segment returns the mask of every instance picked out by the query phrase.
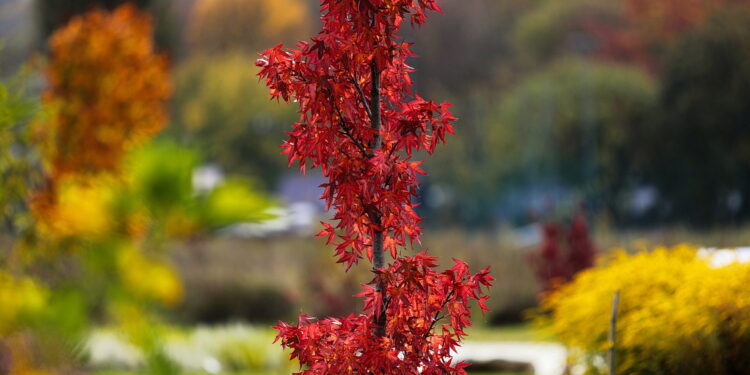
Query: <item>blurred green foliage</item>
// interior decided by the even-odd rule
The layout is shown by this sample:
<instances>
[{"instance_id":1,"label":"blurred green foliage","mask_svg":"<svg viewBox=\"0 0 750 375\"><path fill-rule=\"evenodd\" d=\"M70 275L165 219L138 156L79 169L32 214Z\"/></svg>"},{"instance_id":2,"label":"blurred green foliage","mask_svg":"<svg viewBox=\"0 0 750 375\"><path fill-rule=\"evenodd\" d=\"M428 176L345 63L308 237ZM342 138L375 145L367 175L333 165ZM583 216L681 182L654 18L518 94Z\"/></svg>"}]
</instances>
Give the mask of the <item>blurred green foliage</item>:
<instances>
[{"instance_id":1,"label":"blurred green foliage","mask_svg":"<svg viewBox=\"0 0 750 375\"><path fill-rule=\"evenodd\" d=\"M587 22L596 22L622 24L622 3L617 1L597 0L571 0L565 1L549 0L540 2L538 6L521 17L513 33L514 42L518 45L519 58L525 59L536 64L542 64L557 56L564 55L571 52L589 52L596 48L594 37L586 33Z\"/></svg>"},{"instance_id":2,"label":"blurred green foliage","mask_svg":"<svg viewBox=\"0 0 750 375\"><path fill-rule=\"evenodd\" d=\"M168 141L163 141L154 143L135 151L129 164L131 177L135 183L133 192L149 210L156 214L163 214L171 210L187 206L193 195L192 178L194 169L198 166L199 158L197 152Z\"/></svg>"},{"instance_id":3,"label":"blurred green foliage","mask_svg":"<svg viewBox=\"0 0 750 375\"><path fill-rule=\"evenodd\" d=\"M168 140L159 140L134 151L128 163L130 186L116 195L118 199L115 205L132 215L137 214L139 210L145 211L158 222L162 222L167 233L178 235L194 235L208 233L238 222L257 222L275 217L268 210L274 207L275 203L266 194L261 192L249 178L233 177L223 181L217 181L217 185L207 191L196 191L194 185L194 172L201 163L202 157L193 149Z\"/></svg>"},{"instance_id":4,"label":"blurred green foliage","mask_svg":"<svg viewBox=\"0 0 750 375\"><path fill-rule=\"evenodd\" d=\"M212 191L208 195L205 199L205 217L204 222L207 228L211 228L218 229L234 223L243 222L257 222L270 219L275 216L267 210L273 207L273 202L264 194L259 192L250 180L241 178L234 178L226 181Z\"/></svg>"},{"instance_id":5,"label":"blurred green foliage","mask_svg":"<svg viewBox=\"0 0 750 375\"><path fill-rule=\"evenodd\" d=\"M462 224L471 228L489 227L509 219L505 202L534 174L540 179L532 185L548 185L555 180L569 185L558 187L573 194L563 199L593 201L592 208L615 220L616 225L681 222L699 225L740 222L750 217L750 206L745 178L743 135L736 124L743 123L740 107L748 95L741 86L743 69L731 67L730 59L744 59L745 45L727 43L726 38L741 38L740 20L704 21L705 15L733 4L732 17L741 18L747 6L743 1L712 1L683 7L672 19L666 9L680 5L673 1L660 8L632 0L478 0L468 3L458 0L444 0L444 14L435 14L436 21L415 32L405 29L406 41L415 41L414 77L421 95L452 102L459 118L456 137L426 165L426 204L420 207L429 224ZM310 4L300 0L198 0L194 1L138 0L135 4L150 11L157 20L156 39L170 39L176 86L170 137L200 149L208 162L219 164L230 173L256 177L257 188L272 190L284 169L285 157L278 155L277 145L283 141L282 131L298 117L289 108L269 103L255 77L254 54L282 39L287 45L307 37L314 22ZM520 126L504 122L498 113L520 102L512 97L547 76L559 74L559 66L573 55L589 63L616 62L643 73L632 81L615 73L607 90L619 91L618 95L642 95L642 101L613 106L614 96L587 99L583 83L610 79L606 74L580 78L581 87L565 88L579 91L563 114L555 101L560 91L553 87L547 95L535 90L555 111L529 112L518 121L539 121L547 115L556 123L586 122L596 133L568 131L547 134L532 123L524 134L524 142L511 143ZM94 6L112 8L120 0L90 0L60 1L35 0L41 35L75 15ZM545 144L551 135L553 144L564 148L560 161L566 168L538 167L520 174L533 158L523 144ZM660 203L639 217L622 207L622 199L645 187L656 187ZM655 24L671 28L670 37L654 41ZM718 47L721 53L705 46L709 33ZM615 107L624 112L621 117L605 114ZM710 130L696 123L722 122ZM645 76L651 87L639 89ZM714 25L723 22L728 25L725 31ZM613 144L627 149L605 150ZM573 166L573 160L589 165Z\"/></svg>"},{"instance_id":6,"label":"blurred green foliage","mask_svg":"<svg viewBox=\"0 0 750 375\"><path fill-rule=\"evenodd\" d=\"M193 55L221 55L229 53L239 53L254 54L279 43L290 46L309 37L314 13L309 12L310 3L304 0L195 0L190 13L190 23L186 29L187 41Z\"/></svg>"},{"instance_id":7,"label":"blurred green foliage","mask_svg":"<svg viewBox=\"0 0 750 375\"><path fill-rule=\"evenodd\" d=\"M29 225L25 200L29 185L39 179L39 166L38 156L33 149L28 146L30 131L28 124L38 109L38 100L34 99L27 91L26 84L26 73L22 72L8 81L8 87L0 82L0 180L2 184L0 191L0 233L7 233L16 234L24 227Z\"/></svg>"},{"instance_id":8,"label":"blurred green foliage","mask_svg":"<svg viewBox=\"0 0 750 375\"><path fill-rule=\"evenodd\" d=\"M705 25L685 35L673 48L667 61L662 82L658 113L652 127L648 130L651 167L649 177L658 184L661 192L661 203L668 218L682 218L693 224L703 225L744 220L750 217L750 146L750 64L750 11L746 8L732 8L713 14Z\"/></svg>"},{"instance_id":9,"label":"blurred green foliage","mask_svg":"<svg viewBox=\"0 0 750 375\"><path fill-rule=\"evenodd\" d=\"M71 174L56 179L50 189L51 177L43 174L38 138L27 125L37 114L37 105L23 90L26 77L20 77L18 83L0 87L0 175L4 178L0 190L0 210L3 222L0 255L0 331L0 368L13 374L38 374L76 371L82 367L81 344L96 324L114 324L144 352L144 368L152 374L175 374L181 371L164 351L161 319L163 310L177 306L185 294L180 279L167 257L167 244L207 234L237 222L256 221L272 217L265 212L275 204L247 179L235 178L217 182L215 188L197 192L192 175L201 162L200 154L175 142L164 140L122 150L128 155L114 173L103 172L95 176ZM50 199L39 212L27 210L36 202L38 190L43 189ZM61 100L57 105L63 106L71 104ZM77 151L76 145L66 145Z\"/></svg>"},{"instance_id":10,"label":"blurred green foliage","mask_svg":"<svg viewBox=\"0 0 750 375\"><path fill-rule=\"evenodd\" d=\"M618 201L618 194L630 186L628 178L633 175L637 157L646 151L641 139L645 122L650 114L657 94L654 82L639 70L626 66L594 62L578 58L568 58L556 62L537 74L532 75L503 98L497 110L497 125L489 130L490 142L499 146L492 149L490 159L495 162L499 182L514 178L527 184L540 183L558 183L567 186L577 186L583 191L598 192L606 202L614 203Z\"/></svg>"},{"instance_id":11,"label":"blurred green foliage","mask_svg":"<svg viewBox=\"0 0 750 375\"><path fill-rule=\"evenodd\" d=\"M175 95L173 101L173 125L171 135L202 150L207 161L218 164L230 172L255 177L262 188L272 189L278 177L286 168L286 157L279 153L284 129L296 121L297 115L291 107L270 101L255 75L257 71L250 56L238 54L211 57L197 57L184 62L175 73Z\"/></svg>"},{"instance_id":12,"label":"blurred green foliage","mask_svg":"<svg viewBox=\"0 0 750 375\"><path fill-rule=\"evenodd\" d=\"M417 81L421 91L456 103L457 136L424 167L428 170L425 212L428 225L460 222L472 229L504 221L527 222L508 201L530 201L542 194L552 208L576 207L582 200L594 214L602 214L620 226L675 222L703 226L742 222L750 216L747 175L746 104L750 97L746 83L747 39L747 4L730 6L720 2L697 6L715 14L704 22L699 16L693 24L671 25L682 30L657 45L648 37L649 25L656 19L669 25L669 14L649 14L658 7L637 8L634 1L570 0L523 1L519 0L478 1L469 8L459 1L446 1L448 11L437 25L426 25L417 45ZM638 196L650 202L640 208L635 206ZM682 17L696 9L691 8L674 17Z\"/></svg>"},{"instance_id":13,"label":"blurred green foliage","mask_svg":"<svg viewBox=\"0 0 750 375\"><path fill-rule=\"evenodd\" d=\"M284 351L273 343L275 333L268 327L262 327L240 324L202 326L187 328L169 327L162 332L164 356L180 373L195 374L199 373L246 374L258 374L279 375L292 372L299 367L296 361L290 361ZM107 365L113 368L122 368L125 364L143 362L144 354L133 347L132 342L113 329L98 329L92 335L90 343L99 342L99 347L88 347L92 354L106 346L105 350L122 352L119 357L108 362L94 362L95 366ZM94 372L98 374L131 374L148 373L142 370L132 369L128 372Z\"/></svg>"},{"instance_id":14,"label":"blurred green foliage","mask_svg":"<svg viewBox=\"0 0 750 375\"><path fill-rule=\"evenodd\" d=\"M404 29L407 41L415 40L414 49L419 58L409 62L417 69L414 74L418 94L438 100L455 104L450 110L460 119L455 125L456 135L425 163L424 167L428 174L424 181L426 204L417 208L423 211L426 225L461 225L468 228L485 229L494 225L497 218L494 205L502 189L492 177L494 173L489 154L497 145L487 139L487 131L496 126L491 117L499 97L523 79L523 74L529 70L528 66L517 59L519 48L513 41L512 35L520 17L535 7L537 2L530 0L477 0L469 3L451 0L441 3L445 13L432 15L435 20L414 31Z\"/></svg>"}]
</instances>

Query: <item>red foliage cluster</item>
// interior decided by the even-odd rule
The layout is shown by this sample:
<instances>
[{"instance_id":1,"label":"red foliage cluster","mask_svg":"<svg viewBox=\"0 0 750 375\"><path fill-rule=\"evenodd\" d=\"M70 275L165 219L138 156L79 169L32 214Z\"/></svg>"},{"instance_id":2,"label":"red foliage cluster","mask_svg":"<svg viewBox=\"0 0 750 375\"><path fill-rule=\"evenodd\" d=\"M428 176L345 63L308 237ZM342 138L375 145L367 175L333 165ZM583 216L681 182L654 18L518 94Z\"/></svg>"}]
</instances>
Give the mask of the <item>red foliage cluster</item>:
<instances>
[{"instance_id":1,"label":"red foliage cluster","mask_svg":"<svg viewBox=\"0 0 750 375\"><path fill-rule=\"evenodd\" d=\"M425 173L418 167L421 162L411 160L412 151L423 149L433 152L437 144L444 142L446 133L454 133L450 122L456 120L448 110L449 104L437 104L412 94L410 73L414 70L406 64L406 58L413 56L408 44L398 42L397 33L406 16L415 24L423 24L426 10L439 10L434 0L419 1L403 0L332 1L322 0L323 31L310 42L300 42L297 49L286 50L280 45L266 51L257 64L263 67L260 74L271 89L271 97L299 102L301 118L289 133L289 139L283 146L291 164L298 160L302 172L308 163L313 167L320 166L329 183L325 184L325 198L329 207L334 207L337 227L343 230L336 245L339 261L351 267L364 253L372 260L372 243L375 231L384 232L384 248L395 258L398 247L420 238L419 218L410 199L417 194L417 175ZM381 98L378 120L371 107L372 93L377 90ZM336 236L334 227L326 223L326 233L332 242ZM380 79L373 82L374 72Z\"/></svg>"},{"instance_id":2,"label":"red foliage cluster","mask_svg":"<svg viewBox=\"0 0 750 375\"><path fill-rule=\"evenodd\" d=\"M286 50L280 45L265 51L257 63L274 99L298 103L300 116L283 147L291 165L296 162L303 173L308 166L321 168L328 181L322 197L335 212L336 226L326 223L319 234L335 245L337 260L348 269L364 257L373 263L376 277L358 296L364 298L365 308L362 314L339 319L331 318L317 321L303 314L296 326L280 323L278 338L303 365L302 374L464 374L464 364L452 363L451 353L460 342L470 318L469 301L474 299L486 311L482 286L489 287L493 279L486 269L471 276L466 264L457 260L453 267L441 273L436 270L435 258L422 253L412 257L401 256L399 249L420 239L421 230L412 199L417 193L420 161L412 160L413 151L423 150L431 154L437 145L445 142L446 133L453 133L450 106L423 99L411 91L411 68L405 61L413 56L409 44L401 42L398 33L405 20L416 26L425 23L426 11L441 11L435 0L321 0L323 30L309 42L300 42L295 49ZM389 253L395 261L387 267L383 262L383 252Z\"/></svg>"},{"instance_id":3,"label":"red foliage cluster","mask_svg":"<svg viewBox=\"0 0 750 375\"><path fill-rule=\"evenodd\" d=\"M562 283L571 281L578 272L593 266L596 255L596 249L589 235L585 217L582 213L577 213L574 218L567 233L564 233L563 227L556 223L548 223L544 225L543 231L544 237L540 251L529 254L528 261L535 271L537 278L542 284L543 292L549 292ZM564 240L564 249L560 244Z\"/></svg>"},{"instance_id":4,"label":"red foliage cluster","mask_svg":"<svg viewBox=\"0 0 750 375\"><path fill-rule=\"evenodd\" d=\"M292 326L282 323L277 327L282 344L293 349L293 356L309 367L303 374L462 374L464 363L452 363L451 356L464 334L462 329L471 324L468 319L470 315L467 305L470 299L476 299L483 310L487 310L484 302L488 297L480 295L481 286L490 286L491 277L486 269L476 275L469 275L467 264L454 259L456 265L441 273L434 271L436 258L420 253L413 257L403 257L396 260L389 268L378 270L373 284L384 285L384 294L369 285L358 295L365 298L364 313L340 319L330 318L317 322L305 315L300 316L297 326ZM373 334L379 324L385 325L385 334L381 337ZM380 323L374 317L384 317ZM446 322L436 327L441 320Z\"/></svg>"}]
</instances>

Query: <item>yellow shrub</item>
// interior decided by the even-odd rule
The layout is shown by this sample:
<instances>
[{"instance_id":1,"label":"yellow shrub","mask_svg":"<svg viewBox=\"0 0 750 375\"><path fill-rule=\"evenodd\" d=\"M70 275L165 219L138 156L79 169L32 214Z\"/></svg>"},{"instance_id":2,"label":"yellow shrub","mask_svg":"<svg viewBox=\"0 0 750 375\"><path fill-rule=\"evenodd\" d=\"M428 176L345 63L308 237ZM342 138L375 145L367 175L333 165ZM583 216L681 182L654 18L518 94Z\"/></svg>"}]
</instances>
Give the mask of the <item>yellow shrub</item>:
<instances>
[{"instance_id":1,"label":"yellow shrub","mask_svg":"<svg viewBox=\"0 0 750 375\"><path fill-rule=\"evenodd\" d=\"M616 347L618 355L618 374L723 374L750 373L750 305L750 264L737 264L721 268L713 268L703 259L697 257L695 248L683 245L671 249L661 248L633 255L618 251L606 259L597 267L583 272L571 283L554 292L546 298L537 321L551 330L560 340L571 348L575 361L584 363L591 374L606 373L601 367L601 357L609 347L608 334L612 298L617 290L621 291Z\"/></svg>"}]
</instances>

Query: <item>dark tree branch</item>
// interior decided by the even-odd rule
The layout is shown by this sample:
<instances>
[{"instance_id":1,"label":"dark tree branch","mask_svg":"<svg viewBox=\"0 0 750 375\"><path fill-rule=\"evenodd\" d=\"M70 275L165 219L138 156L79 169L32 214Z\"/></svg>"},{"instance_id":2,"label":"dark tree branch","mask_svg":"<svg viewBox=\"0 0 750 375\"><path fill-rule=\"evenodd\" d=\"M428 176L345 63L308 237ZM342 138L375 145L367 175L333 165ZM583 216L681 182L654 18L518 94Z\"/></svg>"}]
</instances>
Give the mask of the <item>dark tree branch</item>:
<instances>
[{"instance_id":1,"label":"dark tree branch","mask_svg":"<svg viewBox=\"0 0 750 375\"><path fill-rule=\"evenodd\" d=\"M373 119L373 111L372 111L362 88L357 81L355 76L355 78L350 79L359 95L360 100L364 107L372 123Z\"/></svg>"},{"instance_id":2,"label":"dark tree branch","mask_svg":"<svg viewBox=\"0 0 750 375\"><path fill-rule=\"evenodd\" d=\"M334 109L338 115L342 134L346 135L361 152L364 157L367 158L373 157L370 153L369 154L363 144L357 139L353 135L339 107L335 103L333 96L329 93L330 97L331 105Z\"/></svg>"},{"instance_id":3,"label":"dark tree branch","mask_svg":"<svg viewBox=\"0 0 750 375\"><path fill-rule=\"evenodd\" d=\"M425 331L424 337L429 337L436 323L441 320L445 317L445 315L441 316L440 315L446 307L448 303L453 295L453 291L452 291L450 292L449 292L444 301L442 305L440 310L436 312L434 316L430 326L426 332Z\"/></svg>"}]
</instances>

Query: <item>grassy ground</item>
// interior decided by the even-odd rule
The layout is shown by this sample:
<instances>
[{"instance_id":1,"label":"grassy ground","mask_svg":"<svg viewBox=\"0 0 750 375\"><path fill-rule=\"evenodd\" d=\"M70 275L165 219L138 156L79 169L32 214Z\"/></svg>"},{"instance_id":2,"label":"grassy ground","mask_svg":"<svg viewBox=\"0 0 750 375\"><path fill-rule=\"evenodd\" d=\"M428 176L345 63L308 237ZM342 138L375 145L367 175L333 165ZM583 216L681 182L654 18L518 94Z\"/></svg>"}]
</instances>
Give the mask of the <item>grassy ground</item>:
<instances>
[{"instance_id":1,"label":"grassy ground","mask_svg":"<svg viewBox=\"0 0 750 375\"><path fill-rule=\"evenodd\" d=\"M235 368L258 369L235 372L223 372L218 375L284 375L290 372L280 373L285 366L277 366L269 367L277 356L286 357L277 346L270 344L272 333L268 328L258 326L240 325L213 328L205 327L186 328L183 333L181 328L169 336L170 346L174 349L176 344L192 345L194 349L188 351L192 355L229 356L225 358L219 358L225 363L243 364L249 367L229 367ZM469 332L471 341L539 341L545 339L534 329L528 325L518 325L495 327L478 326L471 328ZM93 375L140 375L141 372L114 370L93 371ZM529 375L521 373L497 372L469 373L480 375ZM173 358L183 364L189 363L190 358L180 356ZM207 372L188 371L184 375L208 375ZM98 337L105 337L110 331L102 330ZM113 343L99 340L100 345L113 345ZM278 371L259 370L278 367ZM261 358L251 354L259 354Z\"/></svg>"},{"instance_id":2,"label":"grassy ground","mask_svg":"<svg viewBox=\"0 0 750 375\"><path fill-rule=\"evenodd\" d=\"M522 342L545 341L553 341L553 338L542 332L527 324L517 324L517 325L472 327L467 330L468 335L467 340L472 341L518 341Z\"/></svg>"},{"instance_id":3,"label":"grassy ground","mask_svg":"<svg viewBox=\"0 0 750 375\"><path fill-rule=\"evenodd\" d=\"M100 371L92 373L92 375L146 375L135 372L115 371ZM212 374L215 375L288 375L284 374L265 372L235 372L233 373L228 373ZM483 372L471 373L469 374L476 375L533 375L529 373L496 372ZM183 375L206 375L209 373L189 373Z\"/></svg>"},{"instance_id":4,"label":"grassy ground","mask_svg":"<svg viewBox=\"0 0 750 375\"><path fill-rule=\"evenodd\" d=\"M92 373L92 375L147 375L139 372L126 371L97 371ZM212 375L289 375L271 372L224 372L217 374L209 374ZM206 372L195 372L193 373L185 373L182 375L210 375Z\"/></svg>"}]
</instances>

